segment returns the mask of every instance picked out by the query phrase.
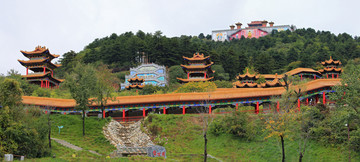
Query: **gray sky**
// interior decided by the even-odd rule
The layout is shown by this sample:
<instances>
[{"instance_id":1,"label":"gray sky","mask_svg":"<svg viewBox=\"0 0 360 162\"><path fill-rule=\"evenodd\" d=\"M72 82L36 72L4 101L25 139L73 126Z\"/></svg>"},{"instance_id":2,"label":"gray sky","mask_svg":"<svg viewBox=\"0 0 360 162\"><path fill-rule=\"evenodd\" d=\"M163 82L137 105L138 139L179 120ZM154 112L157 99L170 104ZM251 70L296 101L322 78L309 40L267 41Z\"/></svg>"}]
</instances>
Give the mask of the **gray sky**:
<instances>
[{"instance_id":1,"label":"gray sky","mask_svg":"<svg viewBox=\"0 0 360 162\"><path fill-rule=\"evenodd\" d=\"M60 55L71 50L78 52L95 39L104 37L114 33L120 34L129 31L136 32L140 30L153 33L158 30L162 31L164 35L170 37L184 35L198 35L199 33L210 34L212 30L227 29L232 24L239 22L245 24L255 20L262 20L273 21L277 25L295 25L299 28L310 27L316 30L325 30L337 34L345 32L354 36L360 36L360 23L357 19L360 14L360 1L352 0L271 0L197 0L74 0L0 0L0 73L6 74L10 69L14 69L25 75L26 69L18 63L17 59L27 60L19 50L32 51L39 45L48 47L51 53Z\"/></svg>"}]
</instances>

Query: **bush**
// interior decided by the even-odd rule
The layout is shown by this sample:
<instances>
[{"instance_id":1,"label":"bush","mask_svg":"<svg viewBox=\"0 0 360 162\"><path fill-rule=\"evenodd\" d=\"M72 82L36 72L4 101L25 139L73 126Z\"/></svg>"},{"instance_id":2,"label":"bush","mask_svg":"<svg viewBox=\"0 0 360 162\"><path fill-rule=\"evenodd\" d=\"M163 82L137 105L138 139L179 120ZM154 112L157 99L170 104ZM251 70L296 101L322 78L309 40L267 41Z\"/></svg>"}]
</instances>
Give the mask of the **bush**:
<instances>
[{"instance_id":1,"label":"bush","mask_svg":"<svg viewBox=\"0 0 360 162\"><path fill-rule=\"evenodd\" d=\"M226 115L222 117L218 118L211 123L210 127L209 132L217 136L223 134L231 134L237 137L244 138L245 138L249 140L253 138L255 133L255 130L253 126L249 122L250 120L247 113L237 111L230 114L231 115Z\"/></svg>"},{"instance_id":2,"label":"bush","mask_svg":"<svg viewBox=\"0 0 360 162\"><path fill-rule=\"evenodd\" d=\"M198 92L208 92L215 91L217 87L215 83L213 82L191 82L184 84L176 90L175 89L175 93L181 93Z\"/></svg>"},{"instance_id":3,"label":"bush","mask_svg":"<svg viewBox=\"0 0 360 162\"><path fill-rule=\"evenodd\" d=\"M233 86L232 82L230 81L223 81L217 80L213 82L216 84L217 88L232 88Z\"/></svg>"}]
</instances>

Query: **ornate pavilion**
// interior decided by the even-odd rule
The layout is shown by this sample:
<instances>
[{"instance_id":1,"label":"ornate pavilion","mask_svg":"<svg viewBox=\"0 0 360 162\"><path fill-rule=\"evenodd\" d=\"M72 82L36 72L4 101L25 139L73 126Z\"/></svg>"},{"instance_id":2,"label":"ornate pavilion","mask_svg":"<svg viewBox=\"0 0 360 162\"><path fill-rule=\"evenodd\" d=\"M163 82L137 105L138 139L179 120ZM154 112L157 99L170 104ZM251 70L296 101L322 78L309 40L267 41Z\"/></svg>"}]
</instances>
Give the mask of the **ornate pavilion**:
<instances>
[{"instance_id":1,"label":"ornate pavilion","mask_svg":"<svg viewBox=\"0 0 360 162\"><path fill-rule=\"evenodd\" d=\"M127 90L134 89L142 89L145 85L143 84L145 80L143 78L139 78L137 75L136 77L128 79L128 82L131 84L125 87Z\"/></svg>"},{"instance_id":2,"label":"ornate pavilion","mask_svg":"<svg viewBox=\"0 0 360 162\"><path fill-rule=\"evenodd\" d=\"M51 61L55 58L59 57L59 55L55 55L50 53L49 49L45 47L37 46L34 51L29 52L27 51L20 51L23 55L29 59L30 60L24 61L26 60L17 60L21 63L20 64L26 67L26 75L21 76L25 78L31 83L39 85L43 88L49 88L58 87L61 82L63 82L63 80L62 79L58 79L53 76L53 70L62 65L57 64L53 64ZM29 70L33 71L33 73L29 73Z\"/></svg>"},{"instance_id":3,"label":"ornate pavilion","mask_svg":"<svg viewBox=\"0 0 360 162\"><path fill-rule=\"evenodd\" d=\"M205 81L209 81L213 79L214 78L209 76L215 72L216 71L211 70L211 67L214 63L210 61L210 56L208 56L204 57L204 54L195 53L191 58L183 56L184 61L185 59L186 65L181 65L181 66L186 74L187 72L187 77L186 79L180 78L176 78L182 83L194 82Z\"/></svg>"}]
</instances>

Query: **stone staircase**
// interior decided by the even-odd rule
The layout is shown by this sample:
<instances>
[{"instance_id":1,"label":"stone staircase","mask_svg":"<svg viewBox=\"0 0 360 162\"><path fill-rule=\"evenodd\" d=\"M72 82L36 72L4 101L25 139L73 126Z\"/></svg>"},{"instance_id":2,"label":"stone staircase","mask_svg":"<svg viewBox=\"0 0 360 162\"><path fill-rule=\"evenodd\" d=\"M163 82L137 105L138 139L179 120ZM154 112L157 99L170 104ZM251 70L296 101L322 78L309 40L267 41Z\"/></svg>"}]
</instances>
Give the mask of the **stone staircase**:
<instances>
[{"instance_id":1,"label":"stone staircase","mask_svg":"<svg viewBox=\"0 0 360 162\"><path fill-rule=\"evenodd\" d=\"M134 155L146 155L145 147L146 148L154 145L150 138L146 133L142 132L140 128L141 126L141 121L125 122L118 122L114 120L112 120L108 125L103 128L103 132L105 136L110 142L113 145L118 149L113 152L112 156L121 157L121 156Z\"/></svg>"}]
</instances>

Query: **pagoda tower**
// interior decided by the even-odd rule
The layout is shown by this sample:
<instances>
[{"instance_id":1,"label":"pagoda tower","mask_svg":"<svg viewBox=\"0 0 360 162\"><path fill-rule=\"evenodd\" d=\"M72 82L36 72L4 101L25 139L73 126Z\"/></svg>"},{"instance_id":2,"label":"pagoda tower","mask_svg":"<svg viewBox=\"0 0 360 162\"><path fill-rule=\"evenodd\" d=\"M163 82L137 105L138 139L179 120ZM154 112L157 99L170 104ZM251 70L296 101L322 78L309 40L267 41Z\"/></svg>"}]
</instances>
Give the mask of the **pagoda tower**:
<instances>
[{"instance_id":1,"label":"pagoda tower","mask_svg":"<svg viewBox=\"0 0 360 162\"><path fill-rule=\"evenodd\" d=\"M49 88L58 87L61 82L63 82L63 80L62 79L58 79L53 76L53 72L55 68L59 67L62 65L50 63L55 58L59 57L59 55L57 55L51 54L49 50L45 47L37 46L34 51L29 52L27 51L19 51L26 57L30 59L27 61L21 60L17 60L21 63L20 64L26 67L26 75L21 76L25 78L31 83L39 85L43 88ZM29 73L29 70L33 71L33 73Z\"/></svg>"},{"instance_id":2,"label":"pagoda tower","mask_svg":"<svg viewBox=\"0 0 360 162\"><path fill-rule=\"evenodd\" d=\"M212 74L216 71L211 70L211 67L214 63L210 61L210 56L208 56L204 57L204 54L195 53L192 58L190 58L183 56L184 61L185 59L186 65L181 65L181 66L186 74L187 72L187 77L186 79L180 78L176 78L180 81L179 82L183 83L204 81L208 81L214 78L212 77L208 76Z\"/></svg>"},{"instance_id":3,"label":"pagoda tower","mask_svg":"<svg viewBox=\"0 0 360 162\"><path fill-rule=\"evenodd\" d=\"M124 87L128 90L133 89L141 89L146 85L142 84L144 83L144 79L143 78L139 78L137 75L135 78L128 79L128 81L130 84L131 85Z\"/></svg>"},{"instance_id":4,"label":"pagoda tower","mask_svg":"<svg viewBox=\"0 0 360 162\"><path fill-rule=\"evenodd\" d=\"M333 60L331 56L330 55L330 59L320 63L324 66L324 69L319 70L319 71L322 75L322 77L327 79L330 78L338 78L342 71L341 64L341 63L338 59L338 61Z\"/></svg>"},{"instance_id":5,"label":"pagoda tower","mask_svg":"<svg viewBox=\"0 0 360 162\"><path fill-rule=\"evenodd\" d=\"M271 81L266 81L266 82L261 84L261 87L264 88L279 87L285 86L285 82L281 81L281 77L280 79L277 73L275 75L275 79Z\"/></svg>"}]
</instances>

